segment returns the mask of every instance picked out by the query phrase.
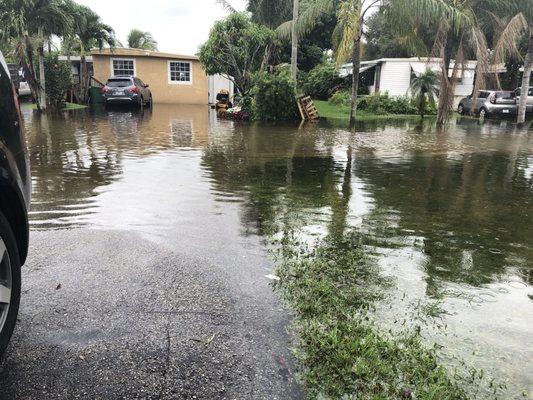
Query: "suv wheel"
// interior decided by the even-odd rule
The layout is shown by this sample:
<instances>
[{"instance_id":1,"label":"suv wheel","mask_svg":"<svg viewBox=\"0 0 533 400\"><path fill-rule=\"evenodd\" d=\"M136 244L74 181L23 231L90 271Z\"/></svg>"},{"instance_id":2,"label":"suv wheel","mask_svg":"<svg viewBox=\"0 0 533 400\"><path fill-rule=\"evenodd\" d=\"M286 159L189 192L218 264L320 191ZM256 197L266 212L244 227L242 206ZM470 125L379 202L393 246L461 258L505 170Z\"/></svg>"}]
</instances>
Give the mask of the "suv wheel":
<instances>
[{"instance_id":1,"label":"suv wheel","mask_svg":"<svg viewBox=\"0 0 533 400\"><path fill-rule=\"evenodd\" d=\"M479 112L479 115L480 119L485 119L487 117L488 113L487 109L484 107L482 107Z\"/></svg>"},{"instance_id":2,"label":"suv wheel","mask_svg":"<svg viewBox=\"0 0 533 400\"><path fill-rule=\"evenodd\" d=\"M15 239L9 224L4 216L0 211L0 356L4 353L14 329L18 312L20 299L21 279L21 270L19 257Z\"/></svg>"},{"instance_id":3,"label":"suv wheel","mask_svg":"<svg viewBox=\"0 0 533 400\"><path fill-rule=\"evenodd\" d=\"M461 104L459 104L457 111L460 115L464 115L464 106Z\"/></svg>"}]
</instances>

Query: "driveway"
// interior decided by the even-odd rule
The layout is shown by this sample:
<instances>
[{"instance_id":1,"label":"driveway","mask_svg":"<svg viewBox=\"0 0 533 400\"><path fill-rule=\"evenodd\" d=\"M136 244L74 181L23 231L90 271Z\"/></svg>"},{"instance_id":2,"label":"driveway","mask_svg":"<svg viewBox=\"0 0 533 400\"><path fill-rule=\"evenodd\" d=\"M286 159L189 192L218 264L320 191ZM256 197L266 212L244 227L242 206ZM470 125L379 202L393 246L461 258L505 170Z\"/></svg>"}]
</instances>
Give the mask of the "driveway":
<instances>
[{"instance_id":1,"label":"driveway","mask_svg":"<svg viewBox=\"0 0 533 400\"><path fill-rule=\"evenodd\" d=\"M23 270L23 298L17 327L10 348L0 368L0 399L119 399L284 399L302 397L294 380L288 347L287 318L265 277L270 267L266 264L254 266L250 259L218 264L197 254L192 256L149 240L137 233L97 229L32 231L30 256ZM239 263L248 267L237 274L231 273Z\"/></svg>"}]
</instances>

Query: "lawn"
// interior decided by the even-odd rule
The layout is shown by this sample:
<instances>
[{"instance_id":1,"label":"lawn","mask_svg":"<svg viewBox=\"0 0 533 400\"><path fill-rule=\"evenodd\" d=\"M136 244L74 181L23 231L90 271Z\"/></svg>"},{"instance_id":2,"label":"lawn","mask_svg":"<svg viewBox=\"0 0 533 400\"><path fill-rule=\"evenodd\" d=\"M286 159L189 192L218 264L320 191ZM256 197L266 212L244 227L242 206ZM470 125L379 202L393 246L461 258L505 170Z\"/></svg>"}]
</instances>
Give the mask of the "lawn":
<instances>
[{"instance_id":1,"label":"lawn","mask_svg":"<svg viewBox=\"0 0 533 400\"><path fill-rule=\"evenodd\" d=\"M318 111L320 117L326 118L343 119L349 119L350 110L349 106L341 105L334 105L326 101L315 100L314 103ZM382 115L375 114L362 110L358 110L356 119L361 121L385 119L415 119L420 117L417 115L390 114Z\"/></svg>"},{"instance_id":2,"label":"lawn","mask_svg":"<svg viewBox=\"0 0 533 400\"><path fill-rule=\"evenodd\" d=\"M62 110L70 110L83 109L88 107L89 106L73 103L69 103L67 102L65 106ZM37 108L36 104L27 104L26 107L33 109L37 109Z\"/></svg>"}]
</instances>

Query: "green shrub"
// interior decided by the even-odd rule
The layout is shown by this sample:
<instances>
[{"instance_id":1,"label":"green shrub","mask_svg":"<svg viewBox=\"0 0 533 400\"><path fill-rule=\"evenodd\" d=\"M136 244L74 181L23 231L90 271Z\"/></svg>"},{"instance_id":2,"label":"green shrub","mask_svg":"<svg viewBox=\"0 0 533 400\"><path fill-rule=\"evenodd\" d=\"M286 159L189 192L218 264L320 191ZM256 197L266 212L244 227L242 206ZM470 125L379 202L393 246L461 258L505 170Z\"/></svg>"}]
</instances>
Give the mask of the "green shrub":
<instances>
[{"instance_id":1,"label":"green shrub","mask_svg":"<svg viewBox=\"0 0 533 400\"><path fill-rule=\"evenodd\" d=\"M387 93L383 94L378 93L362 98L358 103L358 109L365 110L371 113L380 115L389 114L416 114L417 110L416 106L412 104L411 100L407 96L391 97Z\"/></svg>"},{"instance_id":2,"label":"green shrub","mask_svg":"<svg viewBox=\"0 0 533 400\"><path fill-rule=\"evenodd\" d=\"M49 103L52 108L59 109L63 108L65 104L65 98L71 84L71 74L70 67L67 62L62 62L58 60L58 53L46 54L45 61L46 94Z\"/></svg>"},{"instance_id":3,"label":"green shrub","mask_svg":"<svg viewBox=\"0 0 533 400\"><path fill-rule=\"evenodd\" d=\"M253 90L253 119L267 121L294 120L298 119L298 112L293 83L287 72L283 71L277 74L273 74L261 73L255 76L255 82Z\"/></svg>"},{"instance_id":4,"label":"green shrub","mask_svg":"<svg viewBox=\"0 0 533 400\"><path fill-rule=\"evenodd\" d=\"M340 87L343 85L343 79L339 77L338 71L333 63L325 63L317 66L309 72L302 88L304 93L316 100L328 100L331 95Z\"/></svg>"},{"instance_id":5,"label":"green shrub","mask_svg":"<svg viewBox=\"0 0 533 400\"><path fill-rule=\"evenodd\" d=\"M351 97L349 92L344 90L341 90L336 92L327 100L332 104L335 105L349 105L351 100Z\"/></svg>"}]
</instances>

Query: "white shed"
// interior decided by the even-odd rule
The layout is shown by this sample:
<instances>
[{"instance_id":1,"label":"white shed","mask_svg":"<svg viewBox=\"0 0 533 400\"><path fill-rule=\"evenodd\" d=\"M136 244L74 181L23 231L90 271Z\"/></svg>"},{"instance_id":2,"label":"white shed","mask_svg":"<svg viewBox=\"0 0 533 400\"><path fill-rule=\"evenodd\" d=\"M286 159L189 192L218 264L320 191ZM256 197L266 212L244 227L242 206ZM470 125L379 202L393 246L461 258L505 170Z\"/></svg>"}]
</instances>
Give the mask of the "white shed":
<instances>
[{"instance_id":1,"label":"white shed","mask_svg":"<svg viewBox=\"0 0 533 400\"><path fill-rule=\"evenodd\" d=\"M368 87L370 94L377 92L386 93L392 96L404 96L408 95L412 77L421 74L428 68L440 73L440 59L419 58L415 57L413 58L386 58L369 61L362 61L360 72L370 74L370 83ZM475 72L477 61L468 61L464 63L464 68L458 72L458 81L455 90L455 102L457 105L460 99L471 94L474 87ZM352 73L352 68L351 64L346 64L341 67L340 72L341 76L346 76ZM451 77L454 66L453 60L450 66L449 76Z\"/></svg>"}]
</instances>

